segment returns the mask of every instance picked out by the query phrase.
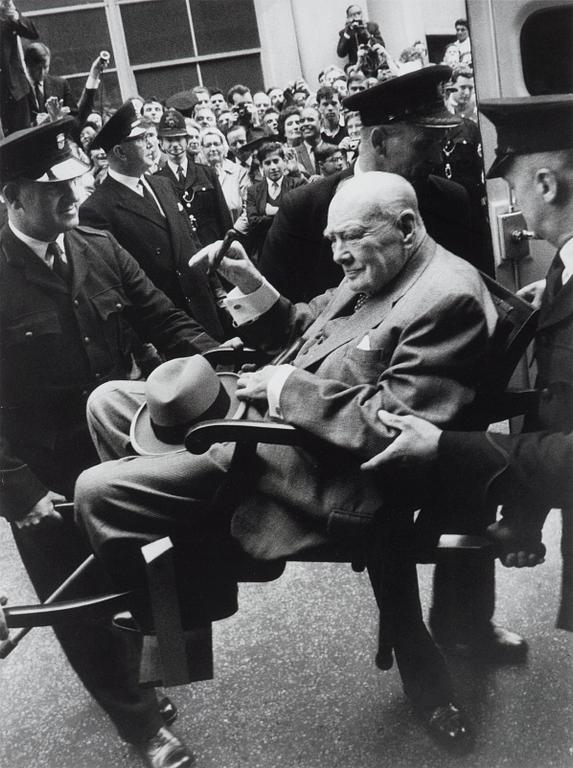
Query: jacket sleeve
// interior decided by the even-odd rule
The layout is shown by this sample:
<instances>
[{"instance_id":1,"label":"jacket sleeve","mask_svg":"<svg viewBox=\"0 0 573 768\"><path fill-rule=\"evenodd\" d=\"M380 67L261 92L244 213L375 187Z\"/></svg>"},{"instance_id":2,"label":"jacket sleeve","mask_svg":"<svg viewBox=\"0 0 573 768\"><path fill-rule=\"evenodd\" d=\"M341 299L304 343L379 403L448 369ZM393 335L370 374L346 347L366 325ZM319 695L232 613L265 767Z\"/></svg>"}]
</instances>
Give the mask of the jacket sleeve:
<instances>
[{"instance_id":1,"label":"jacket sleeve","mask_svg":"<svg viewBox=\"0 0 573 768\"><path fill-rule=\"evenodd\" d=\"M37 40L39 36L35 26L32 20L28 18L24 18L20 12L17 21L11 21L7 22L9 30L21 37L33 40Z\"/></svg>"},{"instance_id":2,"label":"jacket sleeve","mask_svg":"<svg viewBox=\"0 0 573 768\"><path fill-rule=\"evenodd\" d=\"M469 433L445 431L440 437L438 459L441 487L446 489L457 503L471 497L480 498L484 502L530 508L534 506L562 508L571 506L573 499L573 433L560 433L540 432L509 435L494 433Z\"/></svg>"},{"instance_id":3,"label":"jacket sleeve","mask_svg":"<svg viewBox=\"0 0 573 768\"><path fill-rule=\"evenodd\" d=\"M151 282L134 258L118 244L113 237L109 235L124 289L132 304L127 313L128 319L142 338L152 341L157 348L169 358L201 353L219 346L219 342L214 339L192 318L181 310L177 309L168 297Z\"/></svg>"},{"instance_id":4,"label":"jacket sleeve","mask_svg":"<svg viewBox=\"0 0 573 768\"><path fill-rule=\"evenodd\" d=\"M49 490L36 476L28 465L19 459L6 438L4 429L0 418L0 515L11 522L23 518L30 510Z\"/></svg>"},{"instance_id":5,"label":"jacket sleeve","mask_svg":"<svg viewBox=\"0 0 573 768\"><path fill-rule=\"evenodd\" d=\"M270 226L274 217L260 212L257 202L257 197L258 185L250 186L247 192L246 209L249 226L249 233L255 233L262 227L266 227Z\"/></svg>"},{"instance_id":6,"label":"jacket sleeve","mask_svg":"<svg viewBox=\"0 0 573 768\"><path fill-rule=\"evenodd\" d=\"M220 237L223 238L227 231L232 228L233 222L216 172L213 168L207 167L215 193L216 201L216 217L219 223Z\"/></svg>"},{"instance_id":7,"label":"jacket sleeve","mask_svg":"<svg viewBox=\"0 0 573 768\"><path fill-rule=\"evenodd\" d=\"M339 39L336 52L339 58L344 58L348 55L348 51L350 39L347 35L345 28L339 32Z\"/></svg>"}]
</instances>

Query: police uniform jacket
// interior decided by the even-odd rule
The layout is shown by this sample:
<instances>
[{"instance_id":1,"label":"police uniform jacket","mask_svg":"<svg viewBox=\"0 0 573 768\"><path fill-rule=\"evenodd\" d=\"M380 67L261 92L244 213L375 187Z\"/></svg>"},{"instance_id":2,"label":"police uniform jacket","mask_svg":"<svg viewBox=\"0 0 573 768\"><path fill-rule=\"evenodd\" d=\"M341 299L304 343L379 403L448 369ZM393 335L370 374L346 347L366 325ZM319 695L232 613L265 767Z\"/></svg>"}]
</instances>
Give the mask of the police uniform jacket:
<instances>
[{"instance_id":1,"label":"police uniform jacket","mask_svg":"<svg viewBox=\"0 0 573 768\"><path fill-rule=\"evenodd\" d=\"M182 182L175 176L167 162L154 174L170 179L177 191L180 201L188 216L194 217L197 235L202 246L223 238L227 230L232 227L232 220L215 170L209 166L188 161L186 178Z\"/></svg>"},{"instance_id":2,"label":"police uniform jacket","mask_svg":"<svg viewBox=\"0 0 573 768\"><path fill-rule=\"evenodd\" d=\"M23 516L49 490L62 490L68 467L57 465L60 448L77 434L78 450L85 445L85 404L91 390L106 380L127 378L131 365L128 329L133 328L170 357L199 353L214 346L215 342L186 314L176 309L164 294L155 288L134 259L107 233L80 227L65 234L65 247L73 275L70 287L5 226L0 239L0 514L12 520Z\"/></svg>"},{"instance_id":3,"label":"police uniform jacket","mask_svg":"<svg viewBox=\"0 0 573 768\"><path fill-rule=\"evenodd\" d=\"M159 176L146 177L164 212L164 217L155 203L143 198L108 175L88 199L80 207L80 223L111 232L121 245L135 258L152 282L166 294L178 308L183 309L201 325L214 340L222 341L225 336L206 274L200 269L191 270L188 266L189 259L200 248L200 244L180 203L170 180Z\"/></svg>"}]
</instances>

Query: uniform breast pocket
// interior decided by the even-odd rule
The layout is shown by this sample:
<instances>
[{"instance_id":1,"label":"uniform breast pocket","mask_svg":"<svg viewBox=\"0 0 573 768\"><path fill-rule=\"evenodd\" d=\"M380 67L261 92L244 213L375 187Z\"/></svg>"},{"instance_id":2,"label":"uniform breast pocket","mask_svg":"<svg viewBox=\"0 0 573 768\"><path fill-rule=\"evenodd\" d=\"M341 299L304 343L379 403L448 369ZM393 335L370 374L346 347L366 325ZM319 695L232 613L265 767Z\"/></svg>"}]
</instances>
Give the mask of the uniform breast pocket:
<instances>
[{"instance_id":1,"label":"uniform breast pocket","mask_svg":"<svg viewBox=\"0 0 573 768\"><path fill-rule=\"evenodd\" d=\"M28 387L40 377L44 383L49 382L58 377L58 370L62 361L62 347L63 339L61 323L58 314L54 311L41 311L14 318L5 324L2 333L4 347L2 364L3 368L2 374L5 382L7 391L12 393L17 399L19 387Z\"/></svg>"},{"instance_id":2,"label":"uniform breast pocket","mask_svg":"<svg viewBox=\"0 0 573 768\"><path fill-rule=\"evenodd\" d=\"M130 338L133 332L129 323L126 318L126 312L133 304L126 296L122 289L118 286L101 292L91 297L92 304L102 324L103 331L108 344L113 348L123 353L127 352L130 345Z\"/></svg>"}]
</instances>

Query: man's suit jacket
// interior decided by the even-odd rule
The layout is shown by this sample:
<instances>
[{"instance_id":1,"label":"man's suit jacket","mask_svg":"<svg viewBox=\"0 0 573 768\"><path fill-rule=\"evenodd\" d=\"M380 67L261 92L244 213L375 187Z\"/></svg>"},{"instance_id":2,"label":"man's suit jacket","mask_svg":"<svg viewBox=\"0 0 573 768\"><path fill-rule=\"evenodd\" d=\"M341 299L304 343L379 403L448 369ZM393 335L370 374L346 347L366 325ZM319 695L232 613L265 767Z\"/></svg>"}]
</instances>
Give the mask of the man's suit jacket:
<instances>
[{"instance_id":1,"label":"man's suit jacket","mask_svg":"<svg viewBox=\"0 0 573 768\"><path fill-rule=\"evenodd\" d=\"M265 238L274 218L265 212L267 202L279 207L284 196L290 191L304 184L304 180L284 175L281 187L281 193L278 201L273 201L268 198L268 187L266 179L251 185L247 191L246 210L249 228L250 251L259 252L263 245Z\"/></svg>"},{"instance_id":2,"label":"man's suit jacket","mask_svg":"<svg viewBox=\"0 0 573 768\"><path fill-rule=\"evenodd\" d=\"M72 113L78 112L78 104L74 98L68 81L64 78L48 74L44 79L43 90L44 104L48 98L54 96L63 101L63 106L68 107ZM32 87L28 93L32 117L32 122L36 123L36 118L39 112L46 112L45 108L41 110Z\"/></svg>"},{"instance_id":3,"label":"man's suit jacket","mask_svg":"<svg viewBox=\"0 0 573 768\"><path fill-rule=\"evenodd\" d=\"M275 218L265 241L259 265L262 272L281 294L293 301L307 301L339 283L343 275L341 268L333 262L330 242L322 236L327 220L328 208L340 181L354 173L350 168L340 173L317 181L293 192L285 198ZM431 174L426 180L414 184L419 203L420 212L429 235L445 248L465 259L484 272L492 274L492 264L481 259L476 263L474 241L476 236L471 223L468 194L462 186Z\"/></svg>"},{"instance_id":4,"label":"man's suit jacket","mask_svg":"<svg viewBox=\"0 0 573 768\"><path fill-rule=\"evenodd\" d=\"M65 249L72 271L71 286L67 285L15 236L6 226L0 235L0 513L10 519L22 517L49 489L70 494L78 472L96 461L85 418L86 399L91 391L106 380L127 378L132 364L130 343L132 330L152 341L168 358L200 353L212 347L212 340L183 312L176 309L163 293L155 288L136 262L108 233L80 226L65 235Z\"/></svg>"},{"instance_id":5,"label":"man's suit jacket","mask_svg":"<svg viewBox=\"0 0 573 768\"><path fill-rule=\"evenodd\" d=\"M19 54L17 37L22 37L33 40L39 37L33 21L19 15L18 21L0 21L0 75L3 82L2 90L7 89L14 100L19 100L28 94L30 89L29 83Z\"/></svg>"},{"instance_id":6,"label":"man's suit jacket","mask_svg":"<svg viewBox=\"0 0 573 768\"><path fill-rule=\"evenodd\" d=\"M475 269L426 238L394 281L356 312L349 315L356 297L345 280L339 287L306 304L293 305L283 298L252 324L238 328L247 342L274 354L300 336L303 343L292 363L295 367L281 391L280 406L284 420L310 434L317 444L309 449L262 445L257 451L256 488L237 506L231 528L245 549L256 556L270 559L288 555L332 537L362 533L386 498L377 479L360 471L360 463L388 445L389 435L377 427L377 410L383 408L396 413L416 413L443 427L461 425L470 414L475 391L487 355L489 340L497 316L487 290Z\"/></svg>"},{"instance_id":7,"label":"man's suit jacket","mask_svg":"<svg viewBox=\"0 0 573 768\"><path fill-rule=\"evenodd\" d=\"M346 31L346 27L339 32L339 40L337 44L337 54L341 59L348 55L348 64L356 64L357 58L358 45L367 41L369 37L374 37L378 43L384 45L384 41L381 34L378 23L372 22L366 22L365 26L362 30L350 33L349 39L345 35Z\"/></svg>"},{"instance_id":8,"label":"man's suit jacket","mask_svg":"<svg viewBox=\"0 0 573 768\"><path fill-rule=\"evenodd\" d=\"M198 238L203 246L224 237L225 233L232 227L232 220L215 170L209 166L195 163L188 161L186 178L183 183L174 175L167 163L154 174L170 179L177 191L180 201L187 213L195 218Z\"/></svg>"},{"instance_id":9,"label":"man's suit jacket","mask_svg":"<svg viewBox=\"0 0 573 768\"><path fill-rule=\"evenodd\" d=\"M80 223L111 232L121 245L133 255L149 278L171 299L176 306L185 310L199 323L214 340L222 341L225 336L206 274L201 270L191 270L188 266L189 259L200 248L200 244L190 225L169 179L151 175L147 179L165 213L164 217L155 204L145 199L108 175L80 208Z\"/></svg>"}]
</instances>

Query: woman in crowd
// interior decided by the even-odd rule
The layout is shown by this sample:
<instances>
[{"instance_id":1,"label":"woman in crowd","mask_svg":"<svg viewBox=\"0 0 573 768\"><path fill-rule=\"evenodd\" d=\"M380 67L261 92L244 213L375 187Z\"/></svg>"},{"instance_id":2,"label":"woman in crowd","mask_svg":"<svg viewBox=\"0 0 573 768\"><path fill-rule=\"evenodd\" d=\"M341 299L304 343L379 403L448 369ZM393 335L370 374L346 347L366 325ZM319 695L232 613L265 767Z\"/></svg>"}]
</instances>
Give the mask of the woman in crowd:
<instances>
[{"instance_id":1,"label":"woman in crowd","mask_svg":"<svg viewBox=\"0 0 573 768\"><path fill-rule=\"evenodd\" d=\"M207 164L216 170L233 222L237 220L241 213L249 182L247 169L227 159L228 145L224 136L219 129L211 127L204 130L201 135L203 152Z\"/></svg>"}]
</instances>

